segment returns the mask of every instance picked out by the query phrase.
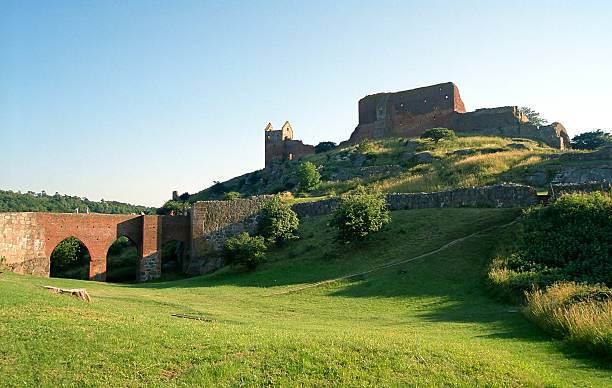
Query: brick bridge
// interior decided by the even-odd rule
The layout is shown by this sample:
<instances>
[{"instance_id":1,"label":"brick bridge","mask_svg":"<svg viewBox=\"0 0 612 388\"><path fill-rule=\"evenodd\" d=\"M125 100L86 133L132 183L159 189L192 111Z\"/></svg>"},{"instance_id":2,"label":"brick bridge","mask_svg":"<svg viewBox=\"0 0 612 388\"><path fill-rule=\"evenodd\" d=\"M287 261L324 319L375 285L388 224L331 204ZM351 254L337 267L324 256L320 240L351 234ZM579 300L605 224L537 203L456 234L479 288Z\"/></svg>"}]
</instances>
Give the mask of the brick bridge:
<instances>
[{"instance_id":1,"label":"brick bridge","mask_svg":"<svg viewBox=\"0 0 612 388\"><path fill-rule=\"evenodd\" d=\"M71 236L80 240L88 249L90 257L89 279L102 281L106 279L107 252L110 246L121 236L125 236L135 244L139 253L138 280L143 281L159 277L161 273L161 245L169 241L176 240L188 244L190 240L189 220L187 216L116 215L100 214L15 213L0 213L0 255L4 265L19 273L49 276L51 254L60 242Z\"/></svg>"}]
</instances>

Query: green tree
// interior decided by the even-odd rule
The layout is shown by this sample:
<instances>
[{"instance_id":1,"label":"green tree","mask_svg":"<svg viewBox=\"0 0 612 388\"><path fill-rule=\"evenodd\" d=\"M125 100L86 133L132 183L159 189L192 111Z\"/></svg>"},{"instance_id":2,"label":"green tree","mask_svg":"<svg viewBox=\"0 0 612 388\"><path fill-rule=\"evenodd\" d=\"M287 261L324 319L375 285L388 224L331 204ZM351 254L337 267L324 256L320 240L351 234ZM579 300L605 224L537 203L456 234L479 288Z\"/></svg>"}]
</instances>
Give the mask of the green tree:
<instances>
[{"instance_id":1,"label":"green tree","mask_svg":"<svg viewBox=\"0 0 612 388\"><path fill-rule=\"evenodd\" d=\"M242 197L241 193L236 191L231 191L226 193L225 192L224 199L227 200L233 200L238 199Z\"/></svg>"},{"instance_id":2,"label":"green tree","mask_svg":"<svg viewBox=\"0 0 612 388\"><path fill-rule=\"evenodd\" d=\"M383 228L390 220L390 213L387 207L385 195L378 191L367 190L362 186L360 186L350 194L342 197L339 208L333 213L330 225L338 229L338 240L346 242L364 239Z\"/></svg>"},{"instance_id":3,"label":"green tree","mask_svg":"<svg viewBox=\"0 0 612 388\"><path fill-rule=\"evenodd\" d=\"M163 204L163 206L157 210L157 213L161 215L167 215L171 214L178 215L183 215L188 210L189 204L185 202L170 200Z\"/></svg>"},{"instance_id":4,"label":"green tree","mask_svg":"<svg viewBox=\"0 0 612 388\"><path fill-rule=\"evenodd\" d=\"M334 149L337 145L336 143L328 141L324 142L322 142L318 143L315 147L315 153L321 153L329 151Z\"/></svg>"},{"instance_id":5,"label":"green tree","mask_svg":"<svg viewBox=\"0 0 612 388\"><path fill-rule=\"evenodd\" d=\"M422 139L428 139L432 140L436 143L441 140L451 140L457 137L454 131L446 128L431 128L433 129L426 130L421 136Z\"/></svg>"},{"instance_id":6,"label":"green tree","mask_svg":"<svg viewBox=\"0 0 612 388\"><path fill-rule=\"evenodd\" d=\"M571 147L575 149L587 150L591 150L599 148L606 145L612 144L612 134L606 132L599 129L597 130L586 132L573 137L571 141Z\"/></svg>"},{"instance_id":7,"label":"green tree","mask_svg":"<svg viewBox=\"0 0 612 388\"><path fill-rule=\"evenodd\" d=\"M530 123L538 127L540 126L547 125L548 121L540 116L540 114L532 109L528 107L521 107L520 109L519 107L519 112L524 114L527 118L529 123Z\"/></svg>"},{"instance_id":8,"label":"green tree","mask_svg":"<svg viewBox=\"0 0 612 388\"><path fill-rule=\"evenodd\" d=\"M266 202L262 209L258 223L257 229L257 233L265 238L271 244L273 244L297 238L295 234L299 226L299 218L289 205L281 200L280 196L276 195L270 200Z\"/></svg>"},{"instance_id":9,"label":"green tree","mask_svg":"<svg viewBox=\"0 0 612 388\"><path fill-rule=\"evenodd\" d=\"M267 249L264 238L261 236L250 236L248 233L244 232L239 235L228 239L224 247L224 256L228 264L233 265L244 265L251 270L255 269L261 262L265 261L265 253Z\"/></svg>"},{"instance_id":10,"label":"green tree","mask_svg":"<svg viewBox=\"0 0 612 388\"><path fill-rule=\"evenodd\" d=\"M307 162L301 163L298 169L297 173L298 189L304 192L309 192L318 189L320 186L321 180L321 176L315 165L311 162Z\"/></svg>"}]
</instances>

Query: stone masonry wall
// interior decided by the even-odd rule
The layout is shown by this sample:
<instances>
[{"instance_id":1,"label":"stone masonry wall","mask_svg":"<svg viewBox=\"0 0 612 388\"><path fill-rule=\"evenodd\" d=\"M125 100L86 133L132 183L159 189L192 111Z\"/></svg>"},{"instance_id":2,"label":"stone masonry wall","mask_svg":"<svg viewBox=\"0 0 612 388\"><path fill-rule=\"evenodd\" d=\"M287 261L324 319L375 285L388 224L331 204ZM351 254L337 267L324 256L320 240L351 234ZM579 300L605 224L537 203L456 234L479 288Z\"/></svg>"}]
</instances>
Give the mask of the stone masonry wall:
<instances>
[{"instance_id":1,"label":"stone masonry wall","mask_svg":"<svg viewBox=\"0 0 612 388\"><path fill-rule=\"evenodd\" d=\"M452 207L490 207L495 208L526 207L537 204L537 192L531 187L522 185L506 184L489 186L466 188L430 193L400 193L387 195L387 203L390 210L399 210ZM330 214L341 204L339 198L332 198L322 201L294 204L293 209L300 217Z\"/></svg>"},{"instance_id":2,"label":"stone masonry wall","mask_svg":"<svg viewBox=\"0 0 612 388\"><path fill-rule=\"evenodd\" d=\"M3 266L14 272L22 274L32 274L40 276L49 276L49 262L45 254L45 239L43 229L37 224L36 213L2 213L0 216L0 266Z\"/></svg>"},{"instance_id":3,"label":"stone masonry wall","mask_svg":"<svg viewBox=\"0 0 612 388\"><path fill-rule=\"evenodd\" d=\"M230 201L205 201L197 202L192 205L190 213L191 219L191 238L190 261L186 273L194 275L212 272L223 265L223 260L219 252L226 240L243 232L254 233L259 213L269 196L260 196L244 199L238 199Z\"/></svg>"}]
</instances>

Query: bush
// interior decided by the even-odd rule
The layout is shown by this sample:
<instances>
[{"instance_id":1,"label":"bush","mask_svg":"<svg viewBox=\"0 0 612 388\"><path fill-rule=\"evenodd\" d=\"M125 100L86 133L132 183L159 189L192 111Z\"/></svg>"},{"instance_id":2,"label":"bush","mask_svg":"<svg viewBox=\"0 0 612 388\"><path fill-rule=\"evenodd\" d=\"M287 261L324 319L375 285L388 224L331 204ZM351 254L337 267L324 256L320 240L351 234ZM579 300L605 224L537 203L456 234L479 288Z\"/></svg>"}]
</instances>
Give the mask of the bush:
<instances>
[{"instance_id":1,"label":"bush","mask_svg":"<svg viewBox=\"0 0 612 388\"><path fill-rule=\"evenodd\" d=\"M310 162L305 162L300 164L297 174L298 185L299 191L307 192L315 190L319 188L321 181L321 177L319 172L314 164Z\"/></svg>"},{"instance_id":2,"label":"bush","mask_svg":"<svg viewBox=\"0 0 612 388\"><path fill-rule=\"evenodd\" d=\"M238 199L242 197L241 193L236 191L231 191L226 193L225 192L224 199L227 200L233 200Z\"/></svg>"},{"instance_id":3,"label":"bush","mask_svg":"<svg viewBox=\"0 0 612 388\"><path fill-rule=\"evenodd\" d=\"M426 130L421 136L422 139L429 139L435 141L436 143L441 140L451 140L456 138L456 134L453 130L445 128L431 128L433 129Z\"/></svg>"},{"instance_id":4,"label":"bush","mask_svg":"<svg viewBox=\"0 0 612 388\"><path fill-rule=\"evenodd\" d=\"M224 256L228 264L235 265L244 265L251 270L255 269L261 262L265 261L265 253L267 248L263 237L259 236L250 236L248 233L244 232L237 237L228 238L224 247Z\"/></svg>"},{"instance_id":5,"label":"bush","mask_svg":"<svg viewBox=\"0 0 612 388\"><path fill-rule=\"evenodd\" d=\"M604 283L612 287L612 198L609 194L593 193L589 194L572 194L564 195L546 207L529 210L525 215L524 224L525 231L519 259L517 259L513 269L543 271L558 270L565 280L585 281L592 283Z\"/></svg>"},{"instance_id":6,"label":"bush","mask_svg":"<svg viewBox=\"0 0 612 388\"><path fill-rule=\"evenodd\" d=\"M521 223L512 230L514 240L492 264L488 276L494 292L505 299L513 301L521 301L527 291L542 288L560 281L574 281L612 285L612 198L609 194L593 193L589 194L570 194L562 196L558 200L543 208L533 208L526 211Z\"/></svg>"},{"instance_id":7,"label":"bush","mask_svg":"<svg viewBox=\"0 0 612 388\"><path fill-rule=\"evenodd\" d=\"M281 200L280 196L276 195L263 206L257 228L257 234L261 235L271 244L277 243L297 238L295 234L299 226L299 218L289 205Z\"/></svg>"},{"instance_id":8,"label":"bush","mask_svg":"<svg viewBox=\"0 0 612 388\"><path fill-rule=\"evenodd\" d=\"M329 142L321 142L315 146L315 153L321 153L333 150L337 146L336 143L327 141Z\"/></svg>"},{"instance_id":9,"label":"bush","mask_svg":"<svg viewBox=\"0 0 612 388\"><path fill-rule=\"evenodd\" d=\"M574 343L597 353L612 355L612 289L601 286L591 286L567 282L550 285L545 291L537 290L527 295L527 305L524 311L525 315L543 329L556 336L564 337Z\"/></svg>"},{"instance_id":10,"label":"bush","mask_svg":"<svg viewBox=\"0 0 612 388\"><path fill-rule=\"evenodd\" d=\"M605 145L612 144L612 134L604 132L600 129L597 130L583 133L576 136L572 138L571 143L571 147L575 149L588 150L593 150L601 147Z\"/></svg>"},{"instance_id":11,"label":"bush","mask_svg":"<svg viewBox=\"0 0 612 388\"><path fill-rule=\"evenodd\" d=\"M346 242L365 239L373 233L382 229L390 220L390 215L384 194L376 191L367 191L363 186L359 186L354 192L343 197L339 208L334 212L330 225L338 228L338 240Z\"/></svg>"}]
</instances>

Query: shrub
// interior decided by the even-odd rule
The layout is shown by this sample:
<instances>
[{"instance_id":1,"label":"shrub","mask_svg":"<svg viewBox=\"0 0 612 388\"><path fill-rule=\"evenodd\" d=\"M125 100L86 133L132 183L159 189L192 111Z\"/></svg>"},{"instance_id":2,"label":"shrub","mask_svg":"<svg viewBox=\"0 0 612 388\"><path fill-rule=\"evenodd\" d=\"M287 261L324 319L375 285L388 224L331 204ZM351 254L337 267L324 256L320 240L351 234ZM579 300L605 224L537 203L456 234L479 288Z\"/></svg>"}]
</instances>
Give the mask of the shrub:
<instances>
[{"instance_id":1,"label":"shrub","mask_svg":"<svg viewBox=\"0 0 612 388\"><path fill-rule=\"evenodd\" d=\"M604 132L600 128L598 130L586 132L573 137L571 141L571 147L575 149L590 150L596 149L601 147L605 145L612 144L612 134Z\"/></svg>"},{"instance_id":2,"label":"shrub","mask_svg":"<svg viewBox=\"0 0 612 388\"><path fill-rule=\"evenodd\" d=\"M297 174L298 185L299 191L307 192L315 190L319 188L321 181L321 177L319 172L314 164L310 162L305 162L300 164Z\"/></svg>"},{"instance_id":3,"label":"shrub","mask_svg":"<svg viewBox=\"0 0 612 388\"><path fill-rule=\"evenodd\" d=\"M321 142L315 146L315 153L321 153L333 150L337 146L336 143L327 141L328 142Z\"/></svg>"},{"instance_id":4,"label":"shrub","mask_svg":"<svg viewBox=\"0 0 612 388\"><path fill-rule=\"evenodd\" d=\"M269 243L273 244L297 238L295 234L299 226L299 219L297 215L286 202L282 202L280 196L276 195L263 206L257 227L257 233L265 238Z\"/></svg>"},{"instance_id":5,"label":"shrub","mask_svg":"<svg viewBox=\"0 0 612 388\"><path fill-rule=\"evenodd\" d=\"M564 279L597 283L602 282L612 287L612 198L609 194L591 193L589 194L565 194L548 206L529 210L526 214L523 222L525 231L519 259L512 269L544 271L557 268ZM521 268L515 267L521 264Z\"/></svg>"},{"instance_id":6,"label":"shrub","mask_svg":"<svg viewBox=\"0 0 612 388\"><path fill-rule=\"evenodd\" d=\"M342 198L339 208L334 212L330 225L336 227L338 231L338 240L346 242L358 240L363 240L373 233L378 231L390 221L390 214L386 204L386 200L384 194L378 191L367 191L363 186L359 186L354 192Z\"/></svg>"},{"instance_id":7,"label":"shrub","mask_svg":"<svg viewBox=\"0 0 612 388\"><path fill-rule=\"evenodd\" d=\"M233 200L238 199L242 197L241 193L236 191L231 191L226 193L225 192L224 199L227 200Z\"/></svg>"},{"instance_id":8,"label":"shrub","mask_svg":"<svg viewBox=\"0 0 612 388\"><path fill-rule=\"evenodd\" d=\"M436 143L441 140L451 140L456 138L456 134L453 130L445 128L431 128L433 129L426 130L421 136L422 139L429 139L435 141Z\"/></svg>"},{"instance_id":9,"label":"shrub","mask_svg":"<svg viewBox=\"0 0 612 388\"><path fill-rule=\"evenodd\" d=\"M593 193L591 194L570 194L562 196L558 200L543 208L532 208L525 212L522 222L513 229L513 241L504 247L504 251L491 265L488 277L494 293L514 302L521 301L527 291L543 288L560 281L577 281L595 284L603 283L609 286L612 282L612 198L609 194Z\"/></svg>"},{"instance_id":10,"label":"shrub","mask_svg":"<svg viewBox=\"0 0 612 388\"><path fill-rule=\"evenodd\" d=\"M598 353L612 355L612 289L601 286L592 286L567 282L562 282L548 287L545 291L537 290L527 294L527 305L524 311L525 315L543 329L554 335L567 338L571 342Z\"/></svg>"},{"instance_id":11,"label":"shrub","mask_svg":"<svg viewBox=\"0 0 612 388\"><path fill-rule=\"evenodd\" d=\"M248 233L244 232L239 235L228 239L224 247L224 256L228 264L235 265L245 265L248 269L253 270L259 264L265 260L265 253L267 248L263 237L259 236L250 236Z\"/></svg>"}]
</instances>

